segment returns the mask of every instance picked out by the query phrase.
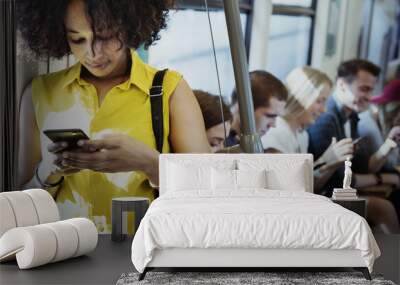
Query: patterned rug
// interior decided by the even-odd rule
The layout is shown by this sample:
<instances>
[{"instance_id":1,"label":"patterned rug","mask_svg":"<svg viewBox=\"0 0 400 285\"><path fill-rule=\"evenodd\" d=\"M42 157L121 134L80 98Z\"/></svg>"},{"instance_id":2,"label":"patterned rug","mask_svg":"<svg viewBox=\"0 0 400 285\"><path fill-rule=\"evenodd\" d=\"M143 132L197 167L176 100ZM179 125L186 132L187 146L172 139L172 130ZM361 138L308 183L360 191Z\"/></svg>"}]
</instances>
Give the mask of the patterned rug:
<instances>
[{"instance_id":1,"label":"patterned rug","mask_svg":"<svg viewBox=\"0 0 400 285\"><path fill-rule=\"evenodd\" d=\"M164 285L162 284L177 285L195 284L232 285L236 284L239 285L253 284L284 285L311 284L337 285L354 284L379 284L396 285L391 281L384 280L382 276L378 275L372 275L373 281L366 280L360 272L148 272L144 280L138 281L139 273L134 273L122 274L116 285L126 285L141 284L139 285L151 284Z\"/></svg>"}]
</instances>

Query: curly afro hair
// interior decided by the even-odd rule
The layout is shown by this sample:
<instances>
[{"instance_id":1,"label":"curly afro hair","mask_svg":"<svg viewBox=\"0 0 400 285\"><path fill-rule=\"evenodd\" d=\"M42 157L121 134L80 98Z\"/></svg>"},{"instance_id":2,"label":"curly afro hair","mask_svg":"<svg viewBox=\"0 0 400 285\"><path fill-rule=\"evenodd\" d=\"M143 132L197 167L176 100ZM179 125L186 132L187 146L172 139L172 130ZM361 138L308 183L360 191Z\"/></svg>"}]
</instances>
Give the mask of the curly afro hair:
<instances>
[{"instance_id":1,"label":"curly afro hair","mask_svg":"<svg viewBox=\"0 0 400 285\"><path fill-rule=\"evenodd\" d=\"M160 30L166 27L166 19L168 15L168 9L171 8L174 2L173 0L83 0L85 4L86 12L91 23L95 35L105 31L114 31L122 44L130 48L137 49L142 43L146 48L159 38L159 34ZM48 57L61 58L71 52L68 43L64 23L64 19L69 0L17 0L17 14L18 28L28 47L39 57Z\"/></svg>"}]
</instances>

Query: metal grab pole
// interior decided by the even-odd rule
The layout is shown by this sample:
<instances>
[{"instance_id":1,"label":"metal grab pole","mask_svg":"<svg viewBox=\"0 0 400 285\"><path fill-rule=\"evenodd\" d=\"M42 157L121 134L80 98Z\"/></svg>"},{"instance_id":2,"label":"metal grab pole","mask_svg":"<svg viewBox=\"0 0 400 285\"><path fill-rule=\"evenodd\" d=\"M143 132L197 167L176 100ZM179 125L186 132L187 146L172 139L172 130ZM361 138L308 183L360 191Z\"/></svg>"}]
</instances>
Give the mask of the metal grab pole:
<instances>
[{"instance_id":1,"label":"metal grab pole","mask_svg":"<svg viewBox=\"0 0 400 285\"><path fill-rule=\"evenodd\" d=\"M251 91L248 66L246 57L244 41L241 27L239 5L238 0L224 0L224 8L230 45L230 49L233 62L234 71L240 114L241 127L240 142L241 150L247 153L263 153L263 147L259 136L256 131L255 124L253 102Z\"/></svg>"}]
</instances>

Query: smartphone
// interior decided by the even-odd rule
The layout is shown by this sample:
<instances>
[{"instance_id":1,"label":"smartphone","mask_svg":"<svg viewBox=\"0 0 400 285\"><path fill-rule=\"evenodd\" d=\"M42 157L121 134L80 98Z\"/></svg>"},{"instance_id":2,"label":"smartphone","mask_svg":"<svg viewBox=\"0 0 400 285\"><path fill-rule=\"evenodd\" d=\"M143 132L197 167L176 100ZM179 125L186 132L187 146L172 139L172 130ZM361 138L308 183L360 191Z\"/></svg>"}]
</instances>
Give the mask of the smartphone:
<instances>
[{"instance_id":1,"label":"smartphone","mask_svg":"<svg viewBox=\"0 0 400 285\"><path fill-rule=\"evenodd\" d=\"M359 137L356 139L352 141L353 145L357 145L360 141L364 139L364 137L362 136L360 137Z\"/></svg>"},{"instance_id":2,"label":"smartphone","mask_svg":"<svg viewBox=\"0 0 400 285\"><path fill-rule=\"evenodd\" d=\"M77 148L78 146L77 144L79 140L87 140L90 138L80 129L50 129L48 130L44 130L43 133L53 142L67 142L68 146L65 150Z\"/></svg>"}]
</instances>

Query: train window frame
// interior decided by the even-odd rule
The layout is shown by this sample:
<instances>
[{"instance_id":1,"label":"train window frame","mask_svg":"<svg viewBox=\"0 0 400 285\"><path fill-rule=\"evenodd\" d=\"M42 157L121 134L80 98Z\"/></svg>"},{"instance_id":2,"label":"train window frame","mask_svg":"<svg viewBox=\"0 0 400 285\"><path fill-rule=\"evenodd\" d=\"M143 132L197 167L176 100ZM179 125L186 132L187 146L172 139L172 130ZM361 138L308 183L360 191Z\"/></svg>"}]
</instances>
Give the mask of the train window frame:
<instances>
[{"instance_id":1,"label":"train window frame","mask_svg":"<svg viewBox=\"0 0 400 285\"><path fill-rule=\"evenodd\" d=\"M244 33L245 48L247 59L249 59L250 46L252 25L253 19L253 6L254 0L239 0L239 7L240 13L246 14L246 27ZM199 11L206 11L204 3L204 0L181 0L176 2L178 3L174 9L179 10L191 9ZM223 0L207 0L207 4L210 11L214 10L223 10Z\"/></svg>"},{"instance_id":2,"label":"train window frame","mask_svg":"<svg viewBox=\"0 0 400 285\"><path fill-rule=\"evenodd\" d=\"M307 57L307 65L311 65L313 48L314 36L317 2L316 0L312 0L311 4L309 7L293 5L273 4L272 16L277 15L297 17L309 17L311 20L310 30L309 47Z\"/></svg>"},{"instance_id":3,"label":"train window frame","mask_svg":"<svg viewBox=\"0 0 400 285\"><path fill-rule=\"evenodd\" d=\"M142 58L149 64L156 68L170 68L179 72L185 77L185 79L193 89L201 89L215 95L221 94L226 102L230 102L231 93L235 87L234 70L233 63L231 58L230 45L228 38L228 31L220 24L226 23L224 12L224 0L207 0L207 4L211 19L216 15L220 25L219 25L213 28L214 42L217 54L213 54L211 43L201 47L208 53L207 58L198 58L196 65L198 68L206 60L210 60L207 67L210 72L214 72L215 62L215 55L217 58L218 70L213 78L215 79L207 82L203 82L208 75L198 69L199 76L193 76L194 73L188 73L187 67L191 61L190 57L192 56L189 50L186 56L189 62L183 62L177 65L168 62L168 55L167 51L172 49L174 45L173 41L165 46L162 45L168 42L170 38L165 34L160 34L161 40L157 43L144 50ZM170 20L166 33L171 33L171 35L176 35L177 27L172 22L172 18L175 14L186 13L201 18L203 22L202 37L207 36L207 40L211 40L206 33L210 34L207 18L207 11L204 0L177 0L171 9ZM240 13L240 19L242 26L242 31L245 43L245 50L247 58L249 60L253 4L254 0L238 0ZM223 58L219 58L218 49L218 45L223 42ZM214 35L222 32L223 41L220 41L221 38ZM191 23L185 26L195 25ZM183 19L179 16L180 21ZM226 72L221 72L222 69Z\"/></svg>"},{"instance_id":4,"label":"train window frame","mask_svg":"<svg viewBox=\"0 0 400 285\"><path fill-rule=\"evenodd\" d=\"M279 15L301 17L309 17L311 20L309 44L309 47L307 55L307 64L311 66L312 59L314 36L315 22L317 6L317 0L312 0L310 7L297 5L277 4L272 4L272 16ZM244 34L245 47L247 59L249 60L250 47L252 26L253 22L253 8L254 0L239 0L239 5L240 13L244 13L247 14L246 21L246 27ZM178 1L175 9L179 10L188 9L192 9L201 11L205 11L204 0L182 0ZM207 3L210 10L223 10L223 0L207 0Z\"/></svg>"},{"instance_id":5,"label":"train window frame","mask_svg":"<svg viewBox=\"0 0 400 285\"><path fill-rule=\"evenodd\" d=\"M312 55L314 38L314 34L317 3L317 0L312 0L310 7L297 5L277 4L272 4L272 15L282 15L300 17L309 17L311 20L309 44L309 48L307 56L307 64L310 65L312 61ZM240 13L244 13L247 14L246 21L246 27L244 34L245 47L247 59L249 59L252 26L253 20L253 8L254 0L239 0L239 5ZM205 11L204 0L180 0L177 4L175 9L179 10L188 9L192 9L201 11ZM223 10L223 0L207 0L207 3L210 10Z\"/></svg>"}]
</instances>

